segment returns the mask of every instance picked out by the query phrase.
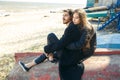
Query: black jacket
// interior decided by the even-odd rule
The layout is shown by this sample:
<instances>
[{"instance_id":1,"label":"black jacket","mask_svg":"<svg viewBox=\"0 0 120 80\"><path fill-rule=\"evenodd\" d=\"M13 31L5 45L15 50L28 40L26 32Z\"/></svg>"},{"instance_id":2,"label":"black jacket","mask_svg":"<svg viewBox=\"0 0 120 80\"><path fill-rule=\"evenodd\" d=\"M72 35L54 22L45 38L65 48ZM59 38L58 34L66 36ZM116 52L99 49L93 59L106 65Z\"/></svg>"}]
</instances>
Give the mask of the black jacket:
<instances>
[{"instance_id":1,"label":"black jacket","mask_svg":"<svg viewBox=\"0 0 120 80\"><path fill-rule=\"evenodd\" d=\"M82 51L83 46L84 46L91 36L91 30L89 30L89 29L85 27L82 29L77 29L79 28L72 23L70 23L70 24L66 29L64 33L64 34L60 40L57 44L52 44L45 46L44 50L45 50L46 53L53 53L54 51L63 50L63 52L60 60L62 63L63 65L63 62L65 66L66 65L75 64L81 60L82 60L92 55L94 52L96 48L96 32L93 30L94 31L92 37L90 41L90 49L86 49L88 50L85 52ZM90 54L86 56L87 55L83 55L86 54L86 53Z\"/></svg>"},{"instance_id":2,"label":"black jacket","mask_svg":"<svg viewBox=\"0 0 120 80\"><path fill-rule=\"evenodd\" d=\"M67 46L68 49L75 50L81 49L81 50L83 54L83 58L87 58L94 54L94 52L96 48L97 43L96 40L96 33L94 29L93 30L89 30L89 29L84 27L84 28L80 30L81 34L81 36L79 40L79 41L71 43L71 44ZM83 49L82 49L86 44L88 40L90 40L89 44L90 42L90 48L88 49L85 50L87 51L83 51ZM84 55L84 54L88 54L89 55ZM93 28L92 24L91 27ZM92 34L91 35L91 33L92 33Z\"/></svg>"},{"instance_id":3,"label":"black jacket","mask_svg":"<svg viewBox=\"0 0 120 80\"><path fill-rule=\"evenodd\" d=\"M77 26L76 26L71 22L67 28L66 28L62 37L58 42L57 44L50 44L44 47L44 51L47 53L54 53L52 52L62 50L62 53L59 61L61 62L58 62L62 65L67 66L73 65L78 63L80 59L81 56L82 58L82 54L80 49L72 50L71 50L67 48L66 47L70 44L74 42L79 41L80 37L81 37L81 33L78 28Z\"/></svg>"}]
</instances>

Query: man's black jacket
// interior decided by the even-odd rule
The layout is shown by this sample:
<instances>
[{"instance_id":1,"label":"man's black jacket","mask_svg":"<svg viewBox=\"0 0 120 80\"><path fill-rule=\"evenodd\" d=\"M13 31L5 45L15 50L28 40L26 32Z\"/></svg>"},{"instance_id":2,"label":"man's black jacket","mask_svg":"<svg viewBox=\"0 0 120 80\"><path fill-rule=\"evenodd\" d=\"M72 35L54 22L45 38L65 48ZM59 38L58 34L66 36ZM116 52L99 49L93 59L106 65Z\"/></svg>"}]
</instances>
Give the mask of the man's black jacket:
<instances>
[{"instance_id":1,"label":"man's black jacket","mask_svg":"<svg viewBox=\"0 0 120 80\"><path fill-rule=\"evenodd\" d=\"M89 33L89 29L88 31L87 28L83 28L82 30L78 29L78 27L76 26L71 22L67 28L66 28L64 33L62 37L58 42L59 43L54 44L50 44L44 47L44 51L47 53L53 53L55 51L62 50L63 52L61 56L60 61L62 65L67 65L65 66L73 65L79 62L80 59L83 59L84 56L83 55L82 49L81 49L86 42L86 40L87 40L89 36L88 37ZM94 52L95 47L94 47L96 44L96 35L95 33L91 41L90 42L91 48L91 52Z\"/></svg>"}]
</instances>

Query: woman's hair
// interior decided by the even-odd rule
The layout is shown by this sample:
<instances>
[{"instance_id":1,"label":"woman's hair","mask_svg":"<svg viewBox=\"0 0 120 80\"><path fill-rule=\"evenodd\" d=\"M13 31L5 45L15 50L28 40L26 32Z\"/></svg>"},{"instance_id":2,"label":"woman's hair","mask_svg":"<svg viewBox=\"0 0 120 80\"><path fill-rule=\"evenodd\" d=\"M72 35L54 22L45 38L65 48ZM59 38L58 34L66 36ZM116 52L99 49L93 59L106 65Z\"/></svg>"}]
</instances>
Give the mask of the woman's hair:
<instances>
[{"instance_id":1,"label":"woman's hair","mask_svg":"<svg viewBox=\"0 0 120 80\"><path fill-rule=\"evenodd\" d=\"M73 14L76 13L78 13L80 20L80 24L78 26L80 29L84 27L88 27L89 28L90 23L88 22L85 10L83 9L76 9Z\"/></svg>"}]
</instances>

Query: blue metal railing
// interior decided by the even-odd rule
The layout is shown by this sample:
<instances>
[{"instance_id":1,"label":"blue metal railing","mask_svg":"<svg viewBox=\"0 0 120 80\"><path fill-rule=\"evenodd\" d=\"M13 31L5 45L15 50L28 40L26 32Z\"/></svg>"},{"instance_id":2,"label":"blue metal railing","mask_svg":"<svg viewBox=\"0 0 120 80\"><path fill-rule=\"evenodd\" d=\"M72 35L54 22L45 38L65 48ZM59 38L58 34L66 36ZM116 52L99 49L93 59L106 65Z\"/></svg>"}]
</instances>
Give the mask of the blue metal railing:
<instances>
[{"instance_id":1,"label":"blue metal railing","mask_svg":"<svg viewBox=\"0 0 120 80\"><path fill-rule=\"evenodd\" d=\"M98 27L97 31L98 30L101 30L111 23L113 21L118 18L118 26L117 27L119 31L120 29L120 12L118 13L107 21L103 24L101 25L103 26Z\"/></svg>"},{"instance_id":2,"label":"blue metal railing","mask_svg":"<svg viewBox=\"0 0 120 80\"><path fill-rule=\"evenodd\" d=\"M119 12L114 15L111 14L111 12L113 12L115 8L119 8L120 6L120 1L118 0L117 1L117 3L116 4L111 6L110 8L109 6L110 15L110 19L103 24L101 25L103 26L99 26L100 23L100 20L98 20L98 27L99 25L98 29L96 30L101 30L111 23L113 21L117 19L117 29L120 30L120 12Z\"/></svg>"}]
</instances>

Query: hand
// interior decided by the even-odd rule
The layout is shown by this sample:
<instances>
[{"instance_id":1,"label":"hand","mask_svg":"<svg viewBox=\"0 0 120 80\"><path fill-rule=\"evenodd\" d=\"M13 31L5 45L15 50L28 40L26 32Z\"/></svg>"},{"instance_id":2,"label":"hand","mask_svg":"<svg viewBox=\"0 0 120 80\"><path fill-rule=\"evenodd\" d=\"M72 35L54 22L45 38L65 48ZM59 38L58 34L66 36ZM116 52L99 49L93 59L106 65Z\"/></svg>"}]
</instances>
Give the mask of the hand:
<instances>
[{"instance_id":1,"label":"hand","mask_svg":"<svg viewBox=\"0 0 120 80\"><path fill-rule=\"evenodd\" d=\"M49 54L48 53L44 53L48 58L49 56L48 57Z\"/></svg>"},{"instance_id":2,"label":"hand","mask_svg":"<svg viewBox=\"0 0 120 80\"><path fill-rule=\"evenodd\" d=\"M51 52L48 56L50 61L54 60L53 59L53 54Z\"/></svg>"}]
</instances>

